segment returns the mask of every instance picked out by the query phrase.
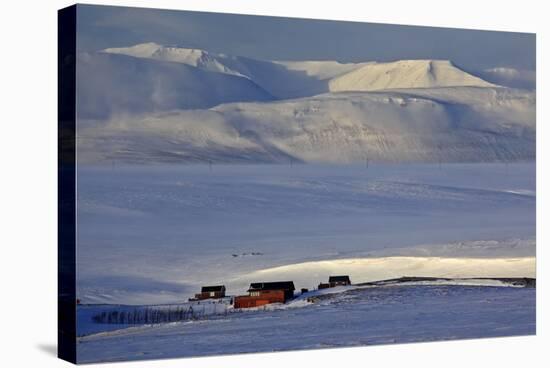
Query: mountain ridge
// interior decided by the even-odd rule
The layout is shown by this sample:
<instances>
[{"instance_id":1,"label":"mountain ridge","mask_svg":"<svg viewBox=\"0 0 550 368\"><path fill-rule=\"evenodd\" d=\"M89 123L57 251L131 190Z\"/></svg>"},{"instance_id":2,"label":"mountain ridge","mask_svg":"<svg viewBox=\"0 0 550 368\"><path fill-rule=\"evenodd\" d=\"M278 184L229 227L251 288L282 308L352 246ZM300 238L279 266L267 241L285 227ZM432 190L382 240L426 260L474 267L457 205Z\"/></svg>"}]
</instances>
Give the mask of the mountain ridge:
<instances>
[{"instance_id":1,"label":"mountain ridge","mask_svg":"<svg viewBox=\"0 0 550 368\"><path fill-rule=\"evenodd\" d=\"M486 81L462 70L447 60L404 60L389 62L342 63L335 61L268 61L148 43L125 48L106 49L101 52L80 55L77 71L79 80L79 160L88 163L102 163L114 161L133 163L277 163L300 162L309 163L406 162L462 162L535 160L536 96L533 91L503 87Z\"/></svg>"},{"instance_id":2,"label":"mountain ridge","mask_svg":"<svg viewBox=\"0 0 550 368\"><path fill-rule=\"evenodd\" d=\"M307 97L322 93L345 91L360 91L407 88L426 88L456 86L468 86L491 87L497 86L458 68L448 60L423 59L417 60L400 60L389 62L380 62L342 63L335 61L279 61L261 60L245 57L212 53L202 49L169 47L153 43L146 43L124 48L109 48L101 51L105 53L121 54L134 57L185 64L209 71L240 76L251 80L268 92L280 99ZM285 89L281 84L291 85Z\"/></svg>"}]
</instances>

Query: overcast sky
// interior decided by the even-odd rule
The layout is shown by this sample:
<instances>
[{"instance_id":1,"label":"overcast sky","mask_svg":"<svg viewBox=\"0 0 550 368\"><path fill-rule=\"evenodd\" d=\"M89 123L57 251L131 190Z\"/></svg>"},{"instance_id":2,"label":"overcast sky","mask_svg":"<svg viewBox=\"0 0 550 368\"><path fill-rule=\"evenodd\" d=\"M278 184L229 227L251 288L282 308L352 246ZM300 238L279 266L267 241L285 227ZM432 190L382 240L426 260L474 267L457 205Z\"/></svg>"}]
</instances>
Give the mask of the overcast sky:
<instances>
[{"instance_id":1,"label":"overcast sky","mask_svg":"<svg viewBox=\"0 0 550 368\"><path fill-rule=\"evenodd\" d=\"M109 47L128 46L145 42L155 42L161 44L205 49L210 51L270 60L337 60L343 62L374 61L387 61L401 59L448 59L466 70L481 70L494 67L511 67L523 70L535 70L535 34L481 31L395 25L253 16L101 6L78 5L78 47L80 51L93 51Z\"/></svg>"}]
</instances>

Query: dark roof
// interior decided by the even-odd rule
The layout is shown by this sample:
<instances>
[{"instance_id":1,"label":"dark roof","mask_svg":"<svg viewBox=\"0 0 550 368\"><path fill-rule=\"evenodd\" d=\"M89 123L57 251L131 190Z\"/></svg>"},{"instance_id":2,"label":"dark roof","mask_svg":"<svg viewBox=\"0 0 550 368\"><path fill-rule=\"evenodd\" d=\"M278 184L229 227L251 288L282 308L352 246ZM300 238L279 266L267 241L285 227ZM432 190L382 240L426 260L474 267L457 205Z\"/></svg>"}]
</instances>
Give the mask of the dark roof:
<instances>
[{"instance_id":1,"label":"dark roof","mask_svg":"<svg viewBox=\"0 0 550 368\"><path fill-rule=\"evenodd\" d=\"M293 291L295 290L294 283L291 281L280 281L276 282L265 282L251 283L248 291L265 290L289 290Z\"/></svg>"},{"instance_id":2,"label":"dark roof","mask_svg":"<svg viewBox=\"0 0 550 368\"><path fill-rule=\"evenodd\" d=\"M349 276L345 275L346 276L330 276L329 278L329 282L350 282L350 280Z\"/></svg>"},{"instance_id":3,"label":"dark roof","mask_svg":"<svg viewBox=\"0 0 550 368\"><path fill-rule=\"evenodd\" d=\"M225 286L223 285L219 285L215 286L204 286L201 288L201 292L218 292L225 291Z\"/></svg>"}]
</instances>

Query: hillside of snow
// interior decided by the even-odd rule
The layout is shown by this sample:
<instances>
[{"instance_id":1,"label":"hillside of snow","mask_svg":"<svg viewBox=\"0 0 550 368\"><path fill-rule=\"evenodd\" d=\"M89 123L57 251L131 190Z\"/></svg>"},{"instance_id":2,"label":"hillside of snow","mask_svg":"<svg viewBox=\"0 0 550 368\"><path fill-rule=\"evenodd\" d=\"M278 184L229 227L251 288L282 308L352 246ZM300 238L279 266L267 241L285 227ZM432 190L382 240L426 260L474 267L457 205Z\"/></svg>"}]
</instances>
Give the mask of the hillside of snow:
<instances>
[{"instance_id":1,"label":"hillside of snow","mask_svg":"<svg viewBox=\"0 0 550 368\"><path fill-rule=\"evenodd\" d=\"M311 96L322 93L344 91L364 91L388 89L460 86L494 87L494 85L457 68L448 60L406 60L382 63L373 62L353 63L341 63L334 61L274 61L258 60L245 57L211 53L205 50L163 46L155 43L146 43L128 47L104 49L102 53L125 55L141 58L185 64L204 70L245 77L253 81L277 98L282 99Z\"/></svg>"},{"instance_id":2,"label":"hillside of snow","mask_svg":"<svg viewBox=\"0 0 550 368\"><path fill-rule=\"evenodd\" d=\"M536 248L535 233L535 164L517 163L506 165L500 164L431 164L354 165L212 165L182 165L80 166L78 172L78 296L83 303L153 304L178 302L194 295L202 285L225 283L228 294L239 295L251 282L293 279L297 288L312 288L333 274L348 274L354 283L406 276L463 277L534 277Z\"/></svg>"},{"instance_id":3,"label":"hillside of snow","mask_svg":"<svg viewBox=\"0 0 550 368\"><path fill-rule=\"evenodd\" d=\"M390 89L413 88L426 88L460 86L494 87L494 85L461 70L454 66L450 61L438 60L406 60L397 62L381 63L374 63L365 65L343 75L329 81L329 90L333 92L342 91L364 91Z\"/></svg>"},{"instance_id":4,"label":"hillside of snow","mask_svg":"<svg viewBox=\"0 0 550 368\"><path fill-rule=\"evenodd\" d=\"M152 42L128 47L104 49L100 52L79 54L77 70L79 131L78 138L79 162L84 163L267 163L312 162L337 163L378 162L442 162L525 161L535 159L535 91L501 87L461 70L447 60L405 60L390 62L341 63L336 61L270 61L213 53L204 50L162 46Z\"/></svg>"},{"instance_id":5,"label":"hillside of snow","mask_svg":"<svg viewBox=\"0 0 550 368\"><path fill-rule=\"evenodd\" d=\"M133 116L115 116L106 122L82 124L79 133L79 161L84 162L131 162L135 163L158 162L172 163L207 162L219 163L240 162L329 162L333 163L374 162L463 162L531 160L535 158L535 95L531 92L501 88L450 87L433 89L415 89L392 91L333 93L301 99L268 102L230 103L203 110L178 110Z\"/></svg>"},{"instance_id":6,"label":"hillside of snow","mask_svg":"<svg viewBox=\"0 0 550 368\"><path fill-rule=\"evenodd\" d=\"M273 305L264 308L177 322L128 326L108 324L96 325L105 328L105 332L96 333L78 338L77 359L79 363L87 363L244 353L401 343L489 337L531 335L536 333L536 290L532 288L450 285L403 285L366 288L349 288L328 294L315 295L315 301L308 303L301 299L285 305ZM101 306L79 307L79 316L94 310L101 310ZM119 329L114 331L107 331L108 327Z\"/></svg>"},{"instance_id":7,"label":"hillside of snow","mask_svg":"<svg viewBox=\"0 0 550 368\"><path fill-rule=\"evenodd\" d=\"M90 119L105 119L118 114L135 114L176 109L191 109L208 108L225 102L264 101L274 99L271 95L252 81L240 76L216 72L183 64L143 59L121 55L102 53L86 53L78 55L77 72L78 115L81 120Z\"/></svg>"},{"instance_id":8,"label":"hillside of snow","mask_svg":"<svg viewBox=\"0 0 550 368\"><path fill-rule=\"evenodd\" d=\"M211 53L205 50L162 46L154 43L147 43L129 47L104 49L101 53L123 55L157 61L166 61L191 66L203 70L243 77L251 80L277 99L284 99L309 96L328 92L328 80L357 68L360 64L344 64L333 61L309 61L287 62L261 60L245 57Z\"/></svg>"},{"instance_id":9,"label":"hillside of snow","mask_svg":"<svg viewBox=\"0 0 550 368\"><path fill-rule=\"evenodd\" d=\"M108 54L117 54L131 56L139 58L144 58L179 63L189 65L205 70L227 74L231 75L242 76L240 73L229 68L224 65L224 57L208 53L207 51L198 49L191 49L172 47L166 47L153 43L137 44L131 47L121 48L108 48L102 51Z\"/></svg>"}]
</instances>

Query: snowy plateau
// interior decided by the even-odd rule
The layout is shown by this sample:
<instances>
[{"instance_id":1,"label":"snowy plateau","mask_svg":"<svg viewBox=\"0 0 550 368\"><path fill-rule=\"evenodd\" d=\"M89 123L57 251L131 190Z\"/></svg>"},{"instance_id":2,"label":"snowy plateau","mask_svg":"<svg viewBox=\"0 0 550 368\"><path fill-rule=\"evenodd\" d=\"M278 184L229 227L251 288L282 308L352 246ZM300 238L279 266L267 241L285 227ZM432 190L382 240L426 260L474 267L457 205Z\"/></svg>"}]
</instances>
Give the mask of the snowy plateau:
<instances>
[{"instance_id":1,"label":"snowy plateau","mask_svg":"<svg viewBox=\"0 0 550 368\"><path fill-rule=\"evenodd\" d=\"M77 60L78 131L77 136L77 299L78 362L84 363L426 341L535 334L536 286L528 280L536 279L535 92L531 76L508 68L495 68L479 74L467 72L447 60L399 60L391 62L272 61L150 43L79 54ZM245 294L251 282L293 280L297 290L293 300L250 309L233 308L232 296ZM225 285L228 298L206 301L188 301L205 285ZM349 275L353 285L320 290L316 286L332 275Z\"/></svg>"}]
</instances>

